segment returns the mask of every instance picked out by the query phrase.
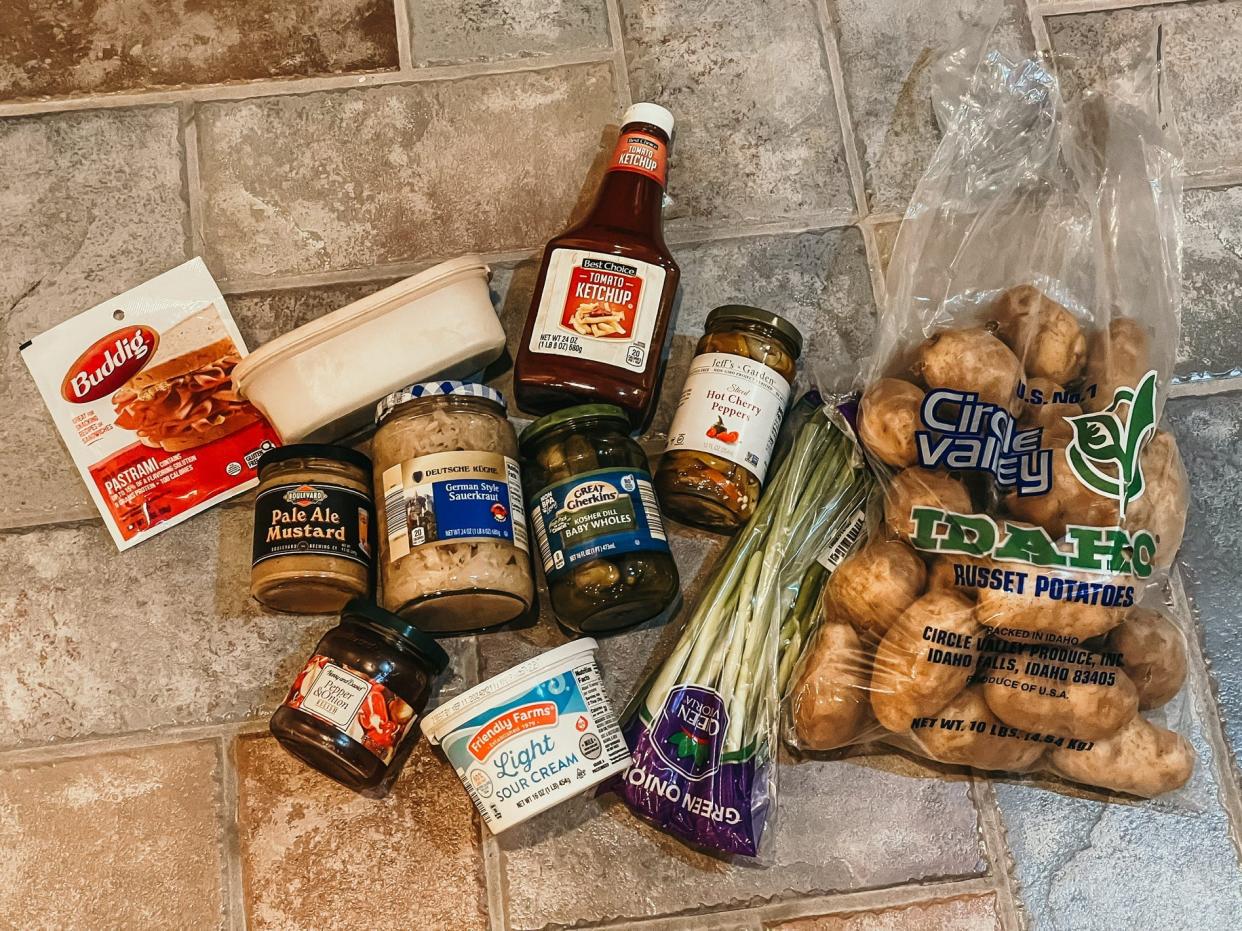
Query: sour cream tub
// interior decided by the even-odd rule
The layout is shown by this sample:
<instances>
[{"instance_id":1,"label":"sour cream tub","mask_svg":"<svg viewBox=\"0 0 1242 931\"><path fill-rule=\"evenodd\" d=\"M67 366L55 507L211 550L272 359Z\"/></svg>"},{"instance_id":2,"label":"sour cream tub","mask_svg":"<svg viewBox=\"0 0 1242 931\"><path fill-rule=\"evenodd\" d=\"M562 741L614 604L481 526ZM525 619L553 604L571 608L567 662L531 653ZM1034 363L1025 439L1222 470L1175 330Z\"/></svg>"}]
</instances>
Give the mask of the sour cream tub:
<instances>
[{"instance_id":1,"label":"sour cream tub","mask_svg":"<svg viewBox=\"0 0 1242 931\"><path fill-rule=\"evenodd\" d=\"M477 256L465 256L433 267L280 336L255 350L235 367L233 377L236 390L264 414L285 442L330 442L369 427L376 400L407 384L441 378L458 379L480 371L502 353L506 336L493 308L488 287L488 266Z\"/></svg>"},{"instance_id":2,"label":"sour cream tub","mask_svg":"<svg viewBox=\"0 0 1242 931\"><path fill-rule=\"evenodd\" d=\"M597 641L587 638L564 645L512 668L441 705L422 719L420 727L430 742L441 746L492 833L497 834L591 788L630 765L631 757L606 694L595 656Z\"/></svg>"}]
</instances>

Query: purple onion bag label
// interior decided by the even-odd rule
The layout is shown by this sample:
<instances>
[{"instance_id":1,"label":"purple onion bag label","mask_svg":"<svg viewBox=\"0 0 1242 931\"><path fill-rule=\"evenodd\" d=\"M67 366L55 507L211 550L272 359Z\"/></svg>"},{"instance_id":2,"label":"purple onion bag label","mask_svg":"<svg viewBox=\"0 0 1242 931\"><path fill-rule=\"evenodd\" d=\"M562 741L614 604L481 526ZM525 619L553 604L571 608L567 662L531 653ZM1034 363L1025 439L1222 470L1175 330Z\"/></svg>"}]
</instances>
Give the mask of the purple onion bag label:
<instances>
[{"instance_id":1,"label":"purple onion bag label","mask_svg":"<svg viewBox=\"0 0 1242 931\"><path fill-rule=\"evenodd\" d=\"M689 842L724 853L755 856L768 809L767 765L757 766L753 749L746 753L725 754L724 745L729 719L724 700L714 689L685 684L671 689L655 718L646 722L642 713L635 714L623 731L635 761L622 777L621 796L635 812L658 827Z\"/></svg>"}]
</instances>

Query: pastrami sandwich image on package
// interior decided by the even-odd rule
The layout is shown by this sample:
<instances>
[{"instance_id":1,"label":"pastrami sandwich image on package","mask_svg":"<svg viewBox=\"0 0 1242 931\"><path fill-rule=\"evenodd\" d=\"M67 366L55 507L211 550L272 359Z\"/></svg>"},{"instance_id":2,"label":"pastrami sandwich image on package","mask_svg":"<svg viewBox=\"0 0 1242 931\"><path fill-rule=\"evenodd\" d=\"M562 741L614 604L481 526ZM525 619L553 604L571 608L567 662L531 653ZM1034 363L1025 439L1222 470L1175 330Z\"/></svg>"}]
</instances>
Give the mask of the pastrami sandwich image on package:
<instances>
[{"instance_id":1,"label":"pastrami sandwich image on package","mask_svg":"<svg viewBox=\"0 0 1242 931\"><path fill-rule=\"evenodd\" d=\"M247 351L222 295L201 259L195 259L74 317L23 344L22 353L68 449L119 548L127 548L255 484L258 456L279 443L275 433L259 412L235 391L231 372Z\"/></svg>"}]
</instances>

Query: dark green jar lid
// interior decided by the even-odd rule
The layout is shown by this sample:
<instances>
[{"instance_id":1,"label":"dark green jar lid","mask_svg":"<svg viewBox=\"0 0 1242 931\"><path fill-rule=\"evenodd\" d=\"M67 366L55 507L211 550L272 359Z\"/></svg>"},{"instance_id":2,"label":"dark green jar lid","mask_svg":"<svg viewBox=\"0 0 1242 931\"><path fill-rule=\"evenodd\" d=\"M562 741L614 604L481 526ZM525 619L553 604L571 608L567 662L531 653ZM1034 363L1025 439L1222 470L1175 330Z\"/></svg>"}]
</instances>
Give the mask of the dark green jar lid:
<instances>
[{"instance_id":1,"label":"dark green jar lid","mask_svg":"<svg viewBox=\"0 0 1242 931\"><path fill-rule=\"evenodd\" d=\"M393 632L415 652L424 658L433 669L433 674L438 674L449 666L449 657L436 641L404 618L380 607L371 600L364 598L355 598L346 604L340 615L341 622L351 619L361 620Z\"/></svg>"},{"instance_id":2,"label":"dark green jar lid","mask_svg":"<svg viewBox=\"0 0 1242 931\"><path fill-rule=\"evenodd\" d=\"M796 360L800 356L803 346L803 337L796 326L777 314L754 306L735 304L718 306L708 314L705 326L709 330L716 326L723 326L732 322L763 325L771 328L790 343L793 349L793 355Z\"/></svg>"},{"instance_id":3,"label":"dark green jar lid","mask_svg":"<svg viewBox=\"0 0 1242 931\"><path fill-rule=\"evenodd\" d=\"M630 423L627 415L621 408L614 405L598 403L579 405L566 408L544 416L529 424L520 434L519 443L524 452L533 444L557 428L575 425L585 421L595 421L616 422L624 434L629 435Z\"/></svg>"}]
</instances>

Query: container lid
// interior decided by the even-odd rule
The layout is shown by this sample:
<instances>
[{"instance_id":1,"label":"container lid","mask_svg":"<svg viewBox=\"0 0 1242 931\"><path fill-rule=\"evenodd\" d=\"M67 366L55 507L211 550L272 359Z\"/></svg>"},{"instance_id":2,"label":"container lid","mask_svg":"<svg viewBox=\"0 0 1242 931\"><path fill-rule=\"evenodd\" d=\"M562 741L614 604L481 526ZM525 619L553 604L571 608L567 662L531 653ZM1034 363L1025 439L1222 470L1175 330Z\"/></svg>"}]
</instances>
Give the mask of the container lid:
<instances>
[{"instance_id":1,"label":"container lid","mask_svg":"<svg viewBox=\"0 0 1242 931\"><path fill-rule=\"evenodd\" d=\"M587 652L594 652L598 647L598 642L591 638L582 638L550 650L509 669L454 697L424 716L420 724L423 733L434 743L438 744L443 735L458 725L463 717L470 717L477 713L481 705L501 702L511 693L520 689L527 689L547 678L556 671L573 665L572 658Z\"/></svg>"},{"instance_id":2,"label":"container lid","mask_svg":"<svg viewBox=\"0 0 1242 931\"><path fill-rule=\"evenodd\" d=\"M623 115L621 123L622 127L632 123L644 123L656 126L671 138L674 126L674 118L671 112L663 106L648 102L638 102L627 108Z\"/></svg>"},{"instance_id":3,"label":"container lid","mask_svg":"<svg viewBox=\"0 0 1242 931\"><path fill-rule=\"evenodd\" d=\"M716 307L707 315L706 326L710 328L713 324L734 321L745 323L756 323L768 326L787 339L792 345L795 359L801 354L803 343L802 335L796 326L784 318L770 311L748 305L733 304Z\"/></svg>"},{"instance_id":4,"label":"container lid","mask_svg":"<svg viewBox=\"0 0 1242 931\"><path fill-rule=\"evenodd\" d=\"M247 382L252 378L255 371L289 355L300 351L308 344L317 345L374 317L380 316L417 298L420 291L441 287L447 279L481 271L487 273L488 267L478 255L467 255L439 264L283 334L256 349L240 361L233 371L234 386L245 396Z\"/></svg>"},{"instance_id":5,"label":"container lid","mask_svg":"<svg viewBox=\"0 0 1242 931\"><path fill-rule=\"evenodd\" d=\"M560 410L540 418L529 424L519 435L519 444L524 447L557 428L586 419L616 421L627 435L630 430L630 423L626 414L621 408L614 405L603 403L579 405Z\"/></svg>"},{"instance_id":6,"label":"container lid","mask_svg":"<svg viewBox=\"0 0 1242 931\"><path fill-rule=\"evenodd\" d=\"M258 461L257 470L261 472L264 467L289 460L303 458L316 458L346 463L369 473L372 468L372 461L367 455L349 447L331 444L303 443L276 447L265 452Z\"/></svg>"},{"instance_id":7,"label":"container lid","mask_svg":"<svg viewBox=\"0 0 1242 931\"><path fill-rule=\"evenodd\" d=\"M437 396L464 396L477 397L494 402L504 409L505 401L502 394L495 389L479 383L450 380L437 381L413 384L393 392L378 402L376 410L375 421L378 426L399 406L414 399Z\"/></svg>"},{"instance_id":8,"label":"container lid","mask_svg":"<svg viewBox=\"0 0 1242 931\"><path fill-rule=\"evenodd\" d=\"M434 639L403 618L378 606L374 602L364 598L356 598L347 603L340 615L342 621L352 618L363 620L395 633L430 664L435 674L442 672L449 666L449 658L447 654Z\"/></svg>"}]
</instances>

